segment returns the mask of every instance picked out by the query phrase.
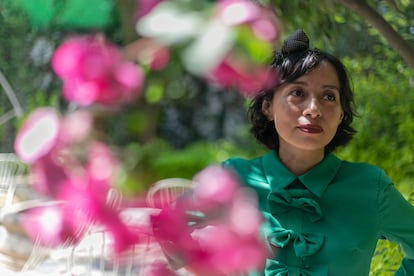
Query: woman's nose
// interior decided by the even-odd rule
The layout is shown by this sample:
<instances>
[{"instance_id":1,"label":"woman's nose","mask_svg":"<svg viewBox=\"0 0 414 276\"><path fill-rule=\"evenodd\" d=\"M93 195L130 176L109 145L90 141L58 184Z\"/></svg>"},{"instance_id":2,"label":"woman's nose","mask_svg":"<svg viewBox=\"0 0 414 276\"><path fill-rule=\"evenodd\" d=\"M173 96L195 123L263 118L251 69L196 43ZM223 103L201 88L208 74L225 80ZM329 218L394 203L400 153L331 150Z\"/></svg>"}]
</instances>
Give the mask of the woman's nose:
<instances>
[{"instance_id":1,"label":"woman's nose","mask_svg":"<svg viewBox=\"0 0 414 276\"><path fill-rule=\"evenodd\" d=\"M316 118L321 116L322 115L320 107L317 99L310 99L307 103L305 108L303 112L303 115L307 117Z\"/></svg>"}]
</instances>

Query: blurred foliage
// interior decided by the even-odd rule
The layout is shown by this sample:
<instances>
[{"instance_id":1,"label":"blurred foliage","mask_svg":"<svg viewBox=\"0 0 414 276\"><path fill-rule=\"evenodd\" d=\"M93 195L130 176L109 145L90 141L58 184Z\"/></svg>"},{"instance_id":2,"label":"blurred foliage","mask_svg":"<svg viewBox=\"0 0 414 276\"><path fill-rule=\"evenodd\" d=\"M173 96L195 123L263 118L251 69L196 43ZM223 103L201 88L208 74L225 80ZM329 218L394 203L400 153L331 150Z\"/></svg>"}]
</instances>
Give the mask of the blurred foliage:
<instances>
[{"instance_id":1,"label":"blurred foliage","mask_svg":"<svg viewBox=\"0 0 414 276\"><path fill-rule=\"evenodd\" d=\"M349 145L339 150L338 155L343 158L351 161L371 163L383 168L394 181L396 186L408 200L414 203L414 191L413 187L414 169L413 165L414 157L414 126L413 122L414 112L413 106L414 100L412 71L408 69L406 65L400 61L391 62L387 60L396 60L392 51L383 47L384 57L378 58L368 57L356 59L343 59L351 76L353 76L358 115L354 125L358 132ZM371 275L391 275L398 268L403 255L400 247L386 240L380 240L371 265Z\"/></svg>"},{"instance_id":2,"label":"blurred foliage","mask_svg":"<svg viewBox=\"0 0 414 276\"><path fill-rule=\"evenodd\" d=\"M112 19L112 13L114 2L110 0L89 0L86 6L84 0L67 0L63 1L47 0L25 1L27 0L4 0L10 2L12 5L25 11L29 18L31 26L35 28L44 29L54 27L58 27L71 29L86 28L96 28L101 29L106 27Z\"/></svg>"},{"instance_id":3,"label":"blurred foliage","mask_svg":"<svg viewBox=\"0 0 414 276\"><path fill-rule=\"evenodd\" d=\"M102 118L102 130L110 134L113 144L121 146L119 154L129 153L124 161L126 170L133 174L127 174L120 184L123 189L132 193L139 193L137 186L145 187L162 178L173 177L191 178L195 173L205 166L233 156L252 157L260 154L265 150L249 135L244 115L247 102L231 91L220 91L187 74L172 62L165 70L151 76L147 84L146 94L140 103L131 105L126 112L115 117ZM358 115L354 123L358 133L347 147L339 149L337 153L340 157L351 161L371 163L382 167L393 180L404 196L413 202L414 156L414 74L373 27L335 1L329 0L292 1L272 0L260 0L264 4L272 3L282 24L282 38L297 28L303 28L311 37L311 45L334 53L343 59L353 80ZM56 0L28 1L7 0L0 2L0 35L5 38L0 46L0 69L8 78L27 114L40 105L51 105L62 109L67 107L62 103L58 92L60 83L53 77L48 64L52 52L71 27L77 31L98 30L103 32L121 46L127 39L122 36L122 25L116 7L116 1L61 1L58 8ZM414 1L395 0L398 10L390 6L388 1L369 0L370 4L410 43L414 43ZM401 248L386 241L379 241L371 267L371 275L391 275L401 259ZM21 118L0 128L0 151L10 151L14 131ZM35 4L43 9L29 15L17 7L28 7ZM4 109L4 95L0 93L0 110ZM79 13L80 5L86 8ZM200 1L190 1L199 5Z\"/></svg>"},{"instance_id":4,"label":"blurred foliage","mask_svg":"<svg viewBox=\"0 0 414 276\"><path fill-rule=\"evenodd\" d=\"M121 149L120 154L125 154L123 160L125 169L133 173L128 173L120 184L121 188L129 193L135 194L143 192L150 185L158 180L168 178L183 178L190 179L199 171L208 165L217 163L228 158L236 156L247 158L253 157L257 152L253 153L251 147L242 148L226 140L219 140L214 143L203 141L195 142L180 150L173 148L165 139L155 139L148 143L144 144L133 143L126 146ZM138 181L140 185L136 185ZM256 146L255 148L260 151Z\"/></svg>"}]
</instances>

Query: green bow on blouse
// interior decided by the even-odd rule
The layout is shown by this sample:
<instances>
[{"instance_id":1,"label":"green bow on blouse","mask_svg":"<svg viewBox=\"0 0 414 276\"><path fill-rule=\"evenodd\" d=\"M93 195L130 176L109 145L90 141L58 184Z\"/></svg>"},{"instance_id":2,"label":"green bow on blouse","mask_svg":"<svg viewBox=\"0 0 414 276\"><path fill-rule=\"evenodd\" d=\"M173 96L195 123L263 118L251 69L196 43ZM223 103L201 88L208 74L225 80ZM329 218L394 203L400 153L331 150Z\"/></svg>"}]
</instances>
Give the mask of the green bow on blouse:
<instances>
[{"instance_id":1,"label":"green bow on blouse","mask_svg":"<svg viewBox=\"0 0 414 276\"><path fill-rule=\"evenodd\" d=\"M269 193L267 200L270 210L270 212L274 215L287 212L294 208L302 210L308 217L313 223L319 220L323 217L322 211L318 203L313 199L309 197L295 197L300 194L291 194L288 190L278 189Z\"/></svg>"},{"instance_id":2,"label":"green bow on blouse","mask_svg":"<svg viewBox=\"0 0 414 276\"><path fill-rule=\"evenodd\" d=\"M314 254L321 248L324 241L324 236L320 234L314 233L299 233L292 230L281 227L272 228L272 232L267 235L267 239L269 243L277 247L283 248L293 241L293 246L296 256L301 257L309 256Z\"/></svg>"},{"instance_id":3,"label":"green bow on blouse","mask_svg":"<svg viewBox=\"0 0 414 276\"><path fill-rule=\"evenodd\" d=\"M275 260L269 260L268 258L265 273L266 276L324 276L328 275L328 267L326 266L316 266L294 267L289 267Z\"/></svg>"}]
</instances>

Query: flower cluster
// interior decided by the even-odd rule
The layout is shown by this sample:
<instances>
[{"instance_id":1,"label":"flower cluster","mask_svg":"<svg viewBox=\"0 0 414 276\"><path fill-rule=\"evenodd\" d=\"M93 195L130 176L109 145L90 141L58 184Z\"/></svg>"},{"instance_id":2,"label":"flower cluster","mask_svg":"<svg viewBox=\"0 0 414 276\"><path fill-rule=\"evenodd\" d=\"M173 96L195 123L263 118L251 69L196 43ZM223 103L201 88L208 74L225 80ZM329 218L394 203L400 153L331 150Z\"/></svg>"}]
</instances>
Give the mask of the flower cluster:
<instances>
[{"instance_id":1,"label":"flower cluster","mask_svg":"<svg viewBox=\"0 0 414 276\"><path fill-rule=\"evenodd\" d=\"M182 266L196 275L228 275L232 273L242 273L263 267L268 253L263 243L259 237L260 228L262 220L254 197L238 184L238 179L229 171L222 167L212 165L199 172L195 177L192 191L178 199L175 204L164 207L160 213L152 216L151 220L154 228L154 234L164 250L170 261L170 265L174 268ZM248 225L244 221L249 221Z\"/></svg>"},{"instance_id":2,"label":"flower cluster","mask_svg":"<svg viewBox=\"0 0 414 276\"><path fill-rule=\"evenodd\" d=\"M266 63L272 50L273 44L279 39L279 31L277 19L268 7L260 6L249 0L219 0L212 8L207 17L205 11L192 10L188 11L188 7L183 9L181 1L153 1L147 8L144 14L137 23L137 32L145 37L153 39L167 47L180 49L180 54L184 67L190 72L205 78L209 82L226 89L231 88L243 94L251 94L272 86L278 81L277 75L271 71ZM147 1L137 1L143 4Z\"/></svg>"},{"instance_id":3,"label":"flower cluster","mask_svg":"<svg viewBox=\"0 0 414 276\"><path fill-rule=\"evenodd\" d=\"M54 200L55 204L34 208L25 213L23 223L28 233L34 240L38 240L44 245L53 247L69 241L76 242L81 238L90 223L97 223L104 226L112 235L114 239L114 250L119 253L138 242L138 236L131 232L119 217L119 210L108 202L111 189L119 167L119 163L108 146L101 142L87 139L91 130L92 122L91 115L83 109L62 117L52 108L38 108L27 118L15 140L15 151L21 159L30 165L33 189L40 194Z\"/></svg>"},{"instance_id":4,"label":"flower cluster","mask_svg":"<svg viewBox=\"0 0 414 276\"><path fill-rule=\"evenodd\" d=\"M276 19L269 9L261 7L249 0L226 0L224 1L219 1L216 10L216 16L218 20L228 27L234 28L238 30L238 39L242 41L244 33L248 33L249 38L253 40L256 45L262 45L262 51L271 52L269 48L277 40L279 36ZM263 66L264 59L255 61L247 58L243 50L239 46L249 47L249 45L235 45L237 46L230 50L227 54L211 71L208 77L213 81L224 87L232 87L241 92L250 94L271 86L277 82L277 76L265 66Z\"/></svg>"},{"instance_id":5,"label":"flower cluster","mask_svg":"<svg viewBox=\"0 0 414 276\"><path fill-rule=\"evenodd\" d=\"M51 58L52 68L63 83L62 93L64 98L75 106L75 111L62 115L51 108L41 107L32 112L24 122L15 140L15 151L20 158L29 165L33 188L43 197L52 200L50 205L34 208L24 213L22 221L29 236L47 246L55 247L68 242L76 243L83 237L90 224L98 224L111 234L115 253L119 254L141 242L137 228L132 229L121 219L122 205L110 201L113 191L118 192L116 184L123 170L121 161L110 146L94 137L95 125L91 106L117 107L120 112L123 106L137 100L144 87L145 75L164 69L173 57L189 72L203 77L212 84L227 88L234 88L241 93L252 93L274 84L278 79L268 68L262 53L270 54L273 42L279 37L277 22L269 10L248 0L222 0L212 4L208 12L182 6L189 1L174 0L170 1L137 1L143 9L138 13L136 29L141 37L122 50L99 35L74 36L63 42ZM160 207L162 211L151 217L151 229L145 229L145 233L153 233L170 261L170 265L154 264L153 269L163 276L182 265L199 275L226 275L230 273L241 273L262 266L267 253L259 237L261 218L254 199L230 172L221 167L212 166L198 173L193 180L194 186L190 193L179 198L174 204Z\"/></svg>"},{"instance_id":6,"label":"flower cluster","mask_svg":"<svg viewBox=\"0 0 414 276\"><path fill-rule=\"evenodd\" d=\"M63 81L63 94L66 100L85 106L95 103L107 105L115 105L130 102L136 98L143 83L143 72L136 64L124 60L120 50L113 45L96 36L73 37L62 44L55 52L52 59L52 66L55 72Z\"/></svg>"}]
</instances>

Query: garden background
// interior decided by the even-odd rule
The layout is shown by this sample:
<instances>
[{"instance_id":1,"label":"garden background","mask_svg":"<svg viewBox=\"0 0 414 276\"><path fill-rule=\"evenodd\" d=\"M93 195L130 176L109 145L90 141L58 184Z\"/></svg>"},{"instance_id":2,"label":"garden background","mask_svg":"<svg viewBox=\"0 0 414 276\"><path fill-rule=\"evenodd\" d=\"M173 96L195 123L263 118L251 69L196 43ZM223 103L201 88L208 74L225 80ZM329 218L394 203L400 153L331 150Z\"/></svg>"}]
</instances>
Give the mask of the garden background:
<instances>
[{"instance_id":1,"label":"garden background","mask_svg":"<svg viewBox=\"0 0 414 276\"><path fill-rule=\"evenodd\" d=\"M355 124L358 133L348 147L337 150L337 155L351 161L367 162L380 166L388 173L404 196L414 203L414 2L407 0L370 0L366 1L292 0L264 0L259 2L274 5L280 22L282 39L297 28L304 28L311 40L311 45L332 52L344 61L352 78L358 115ZM242 95L213 86L173 64L169 64L165 69L149 77L142 99L128 106L125 111L115 116L107 115L100 118L99 127L106 139L131 153L126 161L132 167L142 187L147 187L157 180L170 177L190 178L197 172L209 164L217 163L231 156L254 157L265 150L250 137L245 116L247 102ZM50 61L53 52L68 34L96 31L103 32L108 39L125 49L139 38L134 23L137 0L64 0L59 1L47 0L26 1L22 0L0 0L0 71L7 79L15 93L24 113L2 124L0 128L0 152L13 152L14 137L25 116L39 106L51 106L63 111L71 108L60 96L61 83L51 70ZM372 264L371 275L388 275L400 261L400 249L390 243L381 241ZM0 115L13 108L4 91L0 89ZM187 1L189 5L196 5L200 10L213 1Z\"/></svg>"}]
</instances>

